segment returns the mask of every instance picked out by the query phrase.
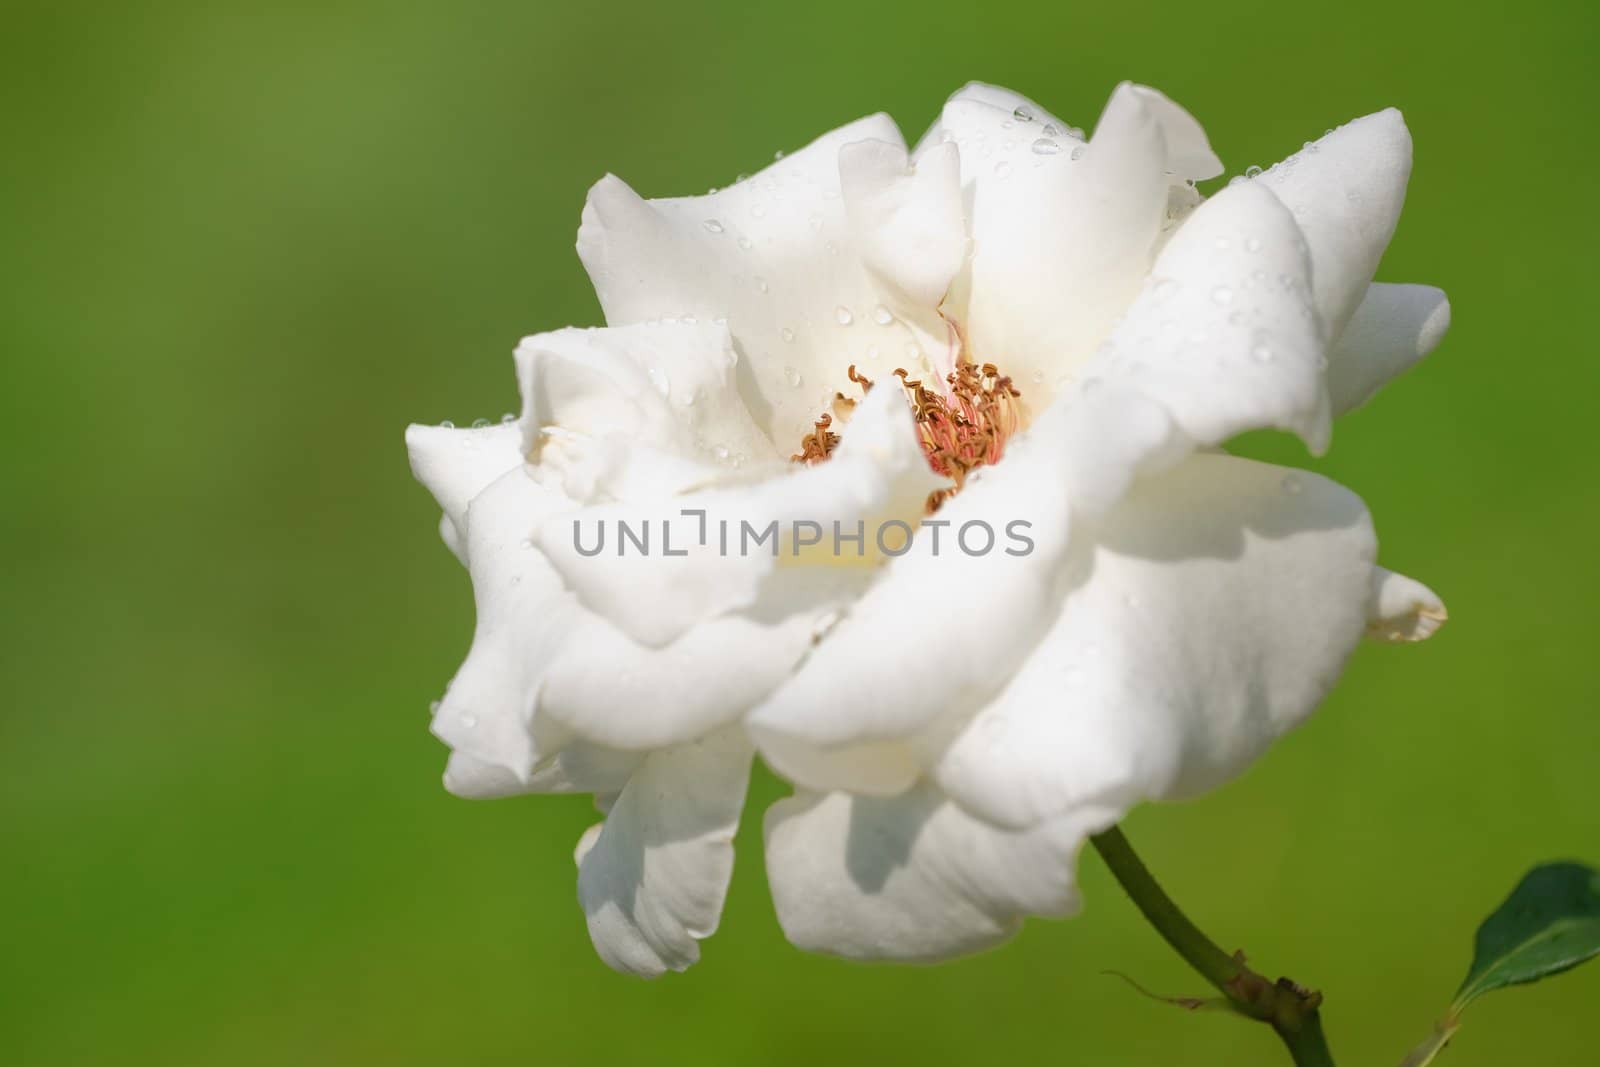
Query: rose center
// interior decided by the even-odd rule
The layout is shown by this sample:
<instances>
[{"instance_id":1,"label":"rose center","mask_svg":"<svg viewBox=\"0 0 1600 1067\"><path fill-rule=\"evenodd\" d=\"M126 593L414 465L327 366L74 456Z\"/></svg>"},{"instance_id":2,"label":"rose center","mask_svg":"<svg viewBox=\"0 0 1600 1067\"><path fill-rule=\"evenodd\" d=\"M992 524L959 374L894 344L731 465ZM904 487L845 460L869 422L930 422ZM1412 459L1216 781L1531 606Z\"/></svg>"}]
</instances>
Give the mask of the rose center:
<instances>
[{"instance_id":1,"label":"rose center","mask_svg":"<svg viewBox=\"0 0 1600 1067\"><path fill-rule=\"evenodd\" d=\"M1021 393L993 363L976 364L964 358L946 378L944 390L929 389L902 367L893 372L911 407L923 452L931 469L954 483L929 495L925 509L930 515L963 487L968 475L978 467L995 464L1002 458L1007 440L1022 426ZM845 422L857 401L839 391L831 402L832 411L822 413L791 460L809 465L827 460L842 438L831 429L836 418ZM848 378L866 394L875 383L850 366Z\"/></svg>"}]
</instances>

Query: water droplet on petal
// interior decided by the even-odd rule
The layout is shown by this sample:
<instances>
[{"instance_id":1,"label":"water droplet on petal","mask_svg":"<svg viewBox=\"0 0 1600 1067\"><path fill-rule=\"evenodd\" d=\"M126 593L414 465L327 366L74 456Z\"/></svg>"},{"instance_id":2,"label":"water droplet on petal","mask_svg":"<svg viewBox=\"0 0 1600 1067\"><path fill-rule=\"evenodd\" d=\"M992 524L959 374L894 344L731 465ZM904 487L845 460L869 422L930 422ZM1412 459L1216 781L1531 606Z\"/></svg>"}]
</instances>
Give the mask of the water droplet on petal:
<instances>
[{"instance_id":1,"label":"water droplet on petal","mask_svg":"<svg viewBox=\"0 0 1600 1067\"><path fill-rule=\"evenodd\" d=\"M1262 172L1262 168L1256 165L1251 165L1245 169L1244 176L1248 179L1253 179L1259 176Z\"/></svg>"},{"instance_id":2,"label":"water droplet on petal","mask_svg":"<svg viewBox=\"0 0 1600 1067\"><path fill-rule=\"evenodd\" d=\"M740 236L737 241L739 248L748 251L752 246L752 241L746 236Z\"/></svg>"},{"instance_id":3,"label":"water droplet on petal","mask_svg":"<svg viewBox=\"0 0 1600 1067\"><path fill-rule=\"evenodd\" d=\"M1081 159L1085 152L1085 146L1080 145L1074 148L1070 154L1070 159L1075 161Z\"/></svg>"},{"instance_id":4,"label":"water droplet on petal","mask_svg":"<svg viewBox=\"0 0 1600 1067\"><path fill-rule=\"evenodd\" d=\"M765 279L758 276L755 279L755 283L759 291L766 294L769 290L769 286Z\"/></svg>"},{"instance_id":5,"label":"water droplet on petal","mask_svg":"<svg viewBox=\"0 0 1600 1067\"><path fill-rule=\"evenodd\" d=\"M785 327L781 329L780 334L784 341L792 343L795 339L795 333L791 328Z\"/></svg>"},{"instance_id":6,"label":"water droplet on petal","mask_svg":"<svg viewBox=\"0 0 1600 1067\"><path fill-rule=\"evenodd\" d=\"M477 418L471 424L471 428L476 429L480 429L488 427L490 425L490 421L486 418Z\"/></svg>"},{"instance_id":7,"label":"water droplet on petal","mask_svg":"<svg viewBox=\"0 0 1600 1067\"><path fill-rule=\"evenodd\" d=\"M1033 154L1045 156L1058 154L1061 146L1055 141L1047 137L1041 137L1033 142L1032 147Z\"/></svg>"},{"instance_id":8,"label":"water droplet on petal","mask_svg":"<svg viewBox=\"0 0 1600 1067\"><path fill-rule=\"evenodd\" d=\"M1003 160L996 163L994 167L994 172L997 177L1004 178L1010 174L1012 168L1009 162Z\"/></svg>"},{"instance_id":9,"label":"water droplet on petal","mask_svg":"<svg viewBox=\"0 0 1600 1067\"><path fill-rule=\"evenodd\" d=\"M648 369L647 373L650 380L662 397L670 396L671 386L670 379L662 368L653 366Z\"/></svg>"},{"instance_id":10,"label":"water droplet on petal","mask_svg":"<svg viewBox=\"0 0 1600 1067\"><path fill-rule=\"evenodd\" d=\"M1245 247L1248 252L1255 253L1260 251L1262 247L1262 243L1259 238L1252 237L1245 240Z\"/></svg>"},{"instance_id":11,"label":"water droplet on petal","mask_svg":"<svg viewBox=\"0 0 1600 1067\"><path fill-rule=\"evenodd\" d=\"M477 726L478 720L476 716L472 713L464 712L458 717L463 727L470 730Z\"/></svg>"},{"instance_id":12,"label":"water droplet on petal","mask_svg":"<svg viewBox=\"0 0 1600 1067\"><path fill-rule=\"evenodd\" d=\"M879 303L874 310L873 315L874 321L881 325L887 326L894 322L894 314L885 306Z\"/></svg>"},{"instance_id":13,"label":"water droplet on petal","mask_svg":"<svg viewBox=\"0 0 1600 1067\"><path fill-rule=\"evenodd\" d=\"M442 428L449 429L454 429L456 424L451 420L444 420L438 425Z\"/></svg>"},{"instance_id":14,"label":"water droplet on petal","mask_svg":"<svg viewBox=\"0 0 1600 1067\"><path fill-rule=\"evenodd\" d=\"M1033 122L1034 116L1031 110L1025 106L1018 106L1013 110L1013 115L1017 121L1024 122Z\"/></svg>"},{"instance_id":15,"label":"water droplet on petal","mask_svg":"<svg viewBox=\"0 0 1600 1067\"><path fill-rule=\"evenodd\" d=\"M1289 495L1299 495L1303 490L1303 486L1300 481L1296 476L1291 474L1284 477L1281 484L1284 492Z\"/></svg>"},{"instance_id":16,"label":"water droplet on petal","mask_svg":"<svg viewBox=\"0 0 1600 1067\"><path fill-rule=\"evenodd\" d=\"M1170 299L1179 290L1179 282L1169 278L1164 278L1157 281L1153 289L1153 295L1160 300Z\"/></svg>"},{"instance_id":17,"label":"water droplet on petal","mask_svg":"<svg viewBox=\"0 0 1600 1067\"><path fill-rule=\"evenodd\" d=\"M802 384L803 379L799 371L792 366L786 366L783 372L786 383L792 388L797 388Z\"/></svg>"},{"instance_id":18,"label":"water droplet on petal","mask_svg":"<svg viewBox=\"0 0 1600 1067\"><path fill-rule=\"evenodd\" d=\"M502 415L500 421L502 425L508 425L516 422L518 418L516 414L508 412Z\"/></svg>"},{"instance_id":19,"label":"water droplet on petal","mask_svg":"<svg viewBox=\"0 0 1600 1067\"><path fill-rule=\"evenodd\" d=\"M724 227L722 223L715 218L703 220L703 227L710 233L717 234L724 232Z\"/></svg>"}]
</instances>

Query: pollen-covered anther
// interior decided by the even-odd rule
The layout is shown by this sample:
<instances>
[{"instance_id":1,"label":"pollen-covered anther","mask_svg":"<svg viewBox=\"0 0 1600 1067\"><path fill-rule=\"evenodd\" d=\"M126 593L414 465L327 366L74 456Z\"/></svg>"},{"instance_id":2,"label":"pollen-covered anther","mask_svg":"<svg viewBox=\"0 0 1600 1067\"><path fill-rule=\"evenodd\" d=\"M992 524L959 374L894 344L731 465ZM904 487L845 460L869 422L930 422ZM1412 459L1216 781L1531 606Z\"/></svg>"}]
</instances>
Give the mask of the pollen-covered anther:
<instances>
[{"instance_id":1,"label":"pollen-covered anther","mask_svg":"<svg viewBox=\"0 0 1600 1067\"><path fill-rule=\"evenodd\" d=\"M1002 458L1007 440L1023 425L1019 389L991 363L977 364L964 360L945 378L947 389L937 391L927 388L902 367L894 371L910 404L923 450L930 468L954 483L929 495L925 509L931 514L964 486L967 476L978 467L996 463ZM826 459L841 438L830 430L834 417L825 412L816 422L814 432L803 437L801 452L792 457L795 461L814 463ZM844 420L856 402L840 393L834 396L833 410ZM848 369L849 380L867 393L875 384L852 365Z\"/></svg>"}]
</instances>

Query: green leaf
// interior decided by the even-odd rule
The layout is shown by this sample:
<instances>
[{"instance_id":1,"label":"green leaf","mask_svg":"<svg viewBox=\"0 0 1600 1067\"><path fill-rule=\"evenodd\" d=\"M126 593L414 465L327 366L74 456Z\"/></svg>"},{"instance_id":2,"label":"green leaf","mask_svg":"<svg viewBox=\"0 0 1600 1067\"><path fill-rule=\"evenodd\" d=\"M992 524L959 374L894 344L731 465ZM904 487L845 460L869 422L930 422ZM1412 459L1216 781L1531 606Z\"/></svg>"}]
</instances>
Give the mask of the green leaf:
<instances>
[{"instance_id":1,"label":"green leaf","mask_svg":"<svg viewBox=\"0 0 1600 1067\"><path fill-rule=\"evenodd\" d=\"M1451 1009L1457 1013L1481 994L1511 985L1532 982L1567 970L1600 953L1600 872L1575 862L1543 864L1531 870L1496 911L1486 919L1477 932L1473 962Z\"/></svg>"}]
</instances>

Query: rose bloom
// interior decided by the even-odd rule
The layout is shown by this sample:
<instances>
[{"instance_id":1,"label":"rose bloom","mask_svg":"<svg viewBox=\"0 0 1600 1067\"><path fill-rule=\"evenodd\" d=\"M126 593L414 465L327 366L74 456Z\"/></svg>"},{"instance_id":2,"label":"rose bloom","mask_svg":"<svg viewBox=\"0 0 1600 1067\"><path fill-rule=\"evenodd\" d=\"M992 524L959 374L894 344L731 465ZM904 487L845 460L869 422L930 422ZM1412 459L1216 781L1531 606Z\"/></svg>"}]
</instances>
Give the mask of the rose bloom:
<instances>
[{"instance_id":1,"label":"rose bloom","mask_svg":"<svg viewBox=\"0 0 1600 1067\"><path fill-rule=\"evenodd\" d=\"M469 429L413 425L406 434L413 471L443 507L442 536L470 573L478 616L470 652L434 711L433 732L451 748L444 785L461 797L588 792L606 817L577 844L579 895L597 951L613 967L648 976L689 966L719 921L752 759L756 752L796 790L766 813L766 865L781 926L798 947L858 958L930 960L984 948L1014 934L1026 916L1072 914L1077 850L1140 801L1195 796L1235 776L1320 704L1360 638L1418 641L1444 621L1443 604L1423 585L1378 566L1372 521L1359 497L1323 477L1228 456L1219 446L1243 431L1278 427L1325 451L1332 423L1433 348L1449 324L1449 304L1437 288L1371 282L1399 215L1412 160L1409 131L1393 109L1357 120L1205 198L1194 184L1223 172L1197 121L1158 91L1125 83L1114 91L1091 136L1007 90L975 83L957 92L913 151L883 114L844 126L729 188L694 197L647 201L611 175L590 190L576 244L608 324L530 336L515 352L522 410L515 422Z\"/></svg>"}]
</instances>

